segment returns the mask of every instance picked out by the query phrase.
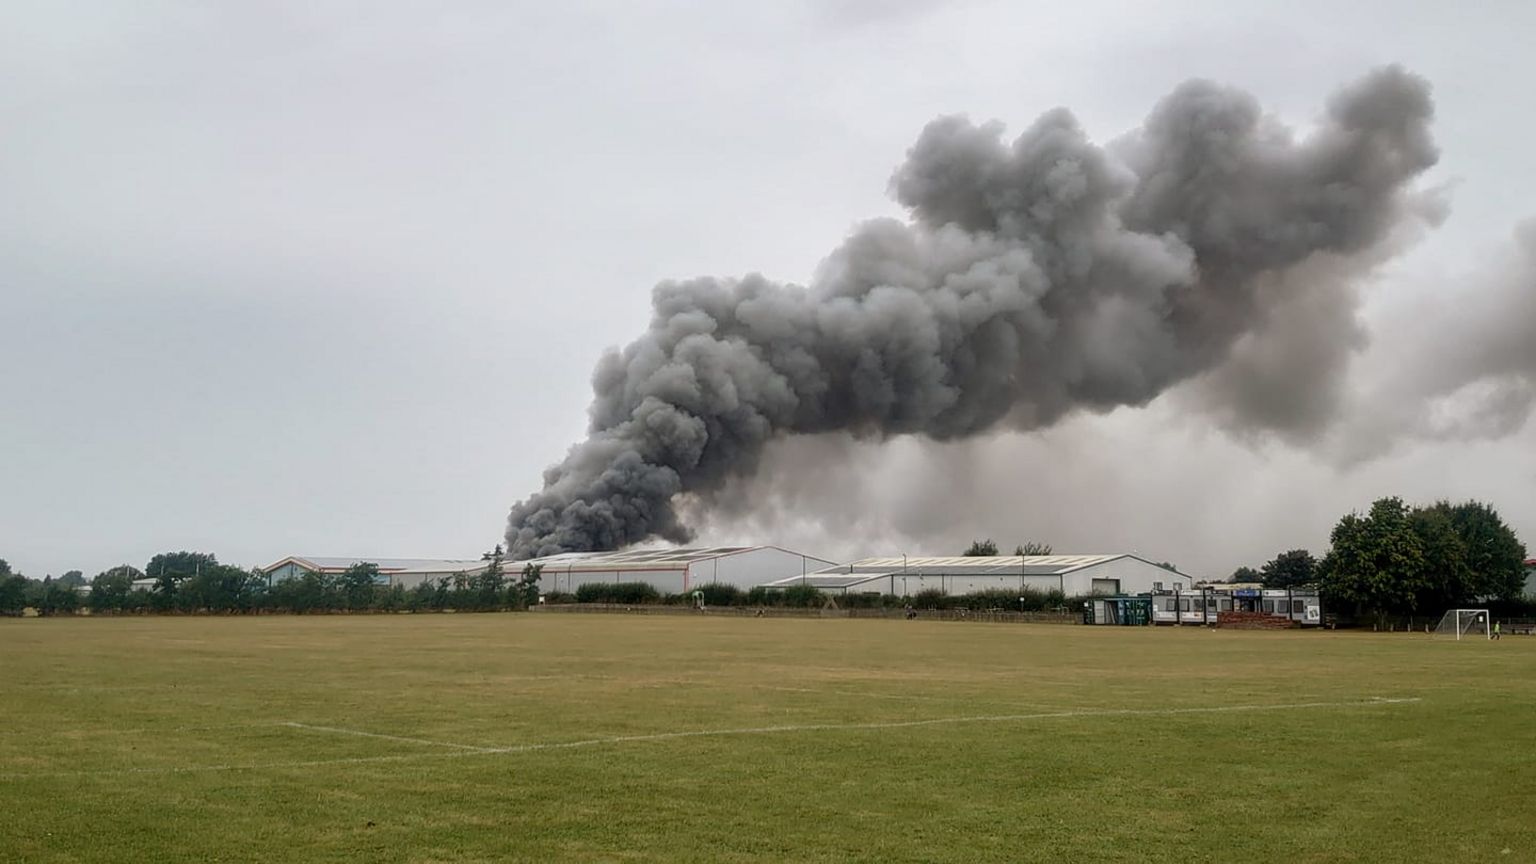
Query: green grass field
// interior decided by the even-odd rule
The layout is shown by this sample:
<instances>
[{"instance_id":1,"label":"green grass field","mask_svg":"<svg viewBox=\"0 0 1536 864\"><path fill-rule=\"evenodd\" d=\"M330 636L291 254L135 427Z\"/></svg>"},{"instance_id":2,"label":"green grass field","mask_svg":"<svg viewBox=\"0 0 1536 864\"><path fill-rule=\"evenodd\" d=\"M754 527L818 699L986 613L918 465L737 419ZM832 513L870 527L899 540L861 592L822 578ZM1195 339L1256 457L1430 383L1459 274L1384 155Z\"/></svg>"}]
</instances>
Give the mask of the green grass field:
<instances>
[{"instance_id":1,"label":"green grass field","mask_svg":"<svg viewBox=\"0 0 1536 864\"><path fill-rule=\"evenodd\" d=\"M0 620L0 861L412 861L1536 861L1536 637L1449 644L1422 636L918 622L557 614Z\"/></svg>"}]
</instances>

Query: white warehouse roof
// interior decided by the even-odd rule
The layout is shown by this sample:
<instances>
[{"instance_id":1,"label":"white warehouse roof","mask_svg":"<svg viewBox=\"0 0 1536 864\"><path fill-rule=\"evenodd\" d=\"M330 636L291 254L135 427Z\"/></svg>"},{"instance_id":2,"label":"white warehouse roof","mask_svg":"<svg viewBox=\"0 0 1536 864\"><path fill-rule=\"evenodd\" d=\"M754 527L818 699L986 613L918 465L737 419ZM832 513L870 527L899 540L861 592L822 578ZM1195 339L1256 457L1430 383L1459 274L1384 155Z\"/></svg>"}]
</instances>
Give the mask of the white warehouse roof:
<instances>
[{"instance_id":1,"label":"white warehouse roof","mask_svg":"<svg viewBox=\"0 0 1536 864\"><path fill-rule=\"evenodd\" d=\"M268 573L291 563L310 571L326 573L341 572L359 563L371 563L377 565L381 573L412 572L450 573L462 571L478 571L487 563L478 559L410 559L312 556L289 556L261 569Z\"/></svg>"},{"instance_id":2,"label":"white warehouse roof","mask_svg":"<svg viewBox=\"0 0 1536 864\"><path fill-rule=\"evenodd\" d=\"M515 562L519 566L530 563L547 568L578 571L587 570L610 572L628 570L683 570L696 563L768 549L799 555L775 546L721 546L717 547L675 548L594 552L570 552ZM825 564L824 559L811 559Z\"/></svg>"},{"instance_id":3,"label":"white warehouse roof","mask_svg":"<svg viewBox=\"0 0 1536 864\"><path fill-rule=\"evenodd\" d=\"M804 576L794 576L767 583L766 587L780 588L803 584L826 590L847 589L865 582L870 582L891 576L937 576L944 575L967 576L1058 576L1124 559L1132 559L1158 568L1162 566L1133 554L1112 554L1019 556L895 557L869 558L819 570ZM1176 570L1167 570L1171 575L1190 578Z\"/></svg>"}]
</instances>

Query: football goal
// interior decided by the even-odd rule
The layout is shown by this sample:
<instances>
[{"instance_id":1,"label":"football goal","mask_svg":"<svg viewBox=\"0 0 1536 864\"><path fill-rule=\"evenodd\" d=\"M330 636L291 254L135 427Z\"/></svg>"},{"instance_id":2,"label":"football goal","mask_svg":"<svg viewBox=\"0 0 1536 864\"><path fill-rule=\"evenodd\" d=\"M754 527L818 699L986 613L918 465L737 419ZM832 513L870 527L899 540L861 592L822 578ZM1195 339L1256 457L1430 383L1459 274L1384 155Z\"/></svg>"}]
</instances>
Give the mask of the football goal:
<instances>
[{"instance_id":1,"label":"football goal","mask_svg":"<svg viewBox=\"0 0 1536 864\"><path fill-rule=\"evenodd\" d=\"M1466 638L1478 638L1487 639L1491 638L1490 629L1491 623L1488 609L1454 609L1446 612L1433 632L1435 638L1452 638L1458 640Z\"/></svg>"}]
</instances>

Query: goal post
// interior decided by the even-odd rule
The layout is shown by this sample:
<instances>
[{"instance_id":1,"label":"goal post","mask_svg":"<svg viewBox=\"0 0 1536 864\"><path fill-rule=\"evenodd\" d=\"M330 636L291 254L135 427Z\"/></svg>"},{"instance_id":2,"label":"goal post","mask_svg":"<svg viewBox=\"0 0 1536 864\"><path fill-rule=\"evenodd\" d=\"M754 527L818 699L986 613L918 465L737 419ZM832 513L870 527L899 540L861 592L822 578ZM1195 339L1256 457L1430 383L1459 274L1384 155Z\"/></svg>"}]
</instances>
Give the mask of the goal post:
<instances>
[{"instance_id":1,"label":"goal post","mask_svg":"<svg viewBox=\"0 0 1536 864\"><path fill-rule=\"evenodd\" d=\"M1454 609L1446 612L1433 632L1433 637L1459 640L1471 638L1491 639L1491 617L1487 609Z\"/></svg>"}]
</instances>

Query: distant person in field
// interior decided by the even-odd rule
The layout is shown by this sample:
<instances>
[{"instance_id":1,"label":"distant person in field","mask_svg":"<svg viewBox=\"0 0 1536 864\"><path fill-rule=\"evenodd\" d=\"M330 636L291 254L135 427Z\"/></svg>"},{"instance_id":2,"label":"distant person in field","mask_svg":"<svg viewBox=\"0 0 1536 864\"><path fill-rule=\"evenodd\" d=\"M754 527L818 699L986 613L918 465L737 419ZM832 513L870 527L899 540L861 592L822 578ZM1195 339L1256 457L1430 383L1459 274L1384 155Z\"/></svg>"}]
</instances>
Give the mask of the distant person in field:
<instances>
[{"instance_id":1,"label":"distant person in field","mask_svg":"<svg viewBox=\"0 0 1536 864\"><path fill-rule=\"evenodd\" d=\"M1501 639L1501 632L1502 622L1496 621L1493 626L1492 635L1492 639L1497 640Z\"/></svg>"}]
</instances>

